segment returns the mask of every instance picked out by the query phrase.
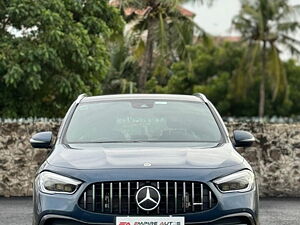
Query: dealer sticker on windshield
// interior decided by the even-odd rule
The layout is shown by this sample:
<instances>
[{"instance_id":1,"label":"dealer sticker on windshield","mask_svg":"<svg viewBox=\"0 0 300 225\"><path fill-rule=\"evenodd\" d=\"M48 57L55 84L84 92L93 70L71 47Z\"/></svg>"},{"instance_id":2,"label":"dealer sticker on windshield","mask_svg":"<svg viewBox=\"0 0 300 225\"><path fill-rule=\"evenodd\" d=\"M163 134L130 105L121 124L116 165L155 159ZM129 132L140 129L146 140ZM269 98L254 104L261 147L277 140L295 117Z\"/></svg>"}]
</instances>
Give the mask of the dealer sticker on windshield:
<instances>
[{"instance_id":1,"label":"dealer sticker on windshield","mask_svg":"<svg viewBox=\"0 0 300 225\"><path fill-rule=\"evenodd\" d=\"M185 218L183 217L116 217L116 225L184 225L185 223Z\"/></svg>"}]
</instances>

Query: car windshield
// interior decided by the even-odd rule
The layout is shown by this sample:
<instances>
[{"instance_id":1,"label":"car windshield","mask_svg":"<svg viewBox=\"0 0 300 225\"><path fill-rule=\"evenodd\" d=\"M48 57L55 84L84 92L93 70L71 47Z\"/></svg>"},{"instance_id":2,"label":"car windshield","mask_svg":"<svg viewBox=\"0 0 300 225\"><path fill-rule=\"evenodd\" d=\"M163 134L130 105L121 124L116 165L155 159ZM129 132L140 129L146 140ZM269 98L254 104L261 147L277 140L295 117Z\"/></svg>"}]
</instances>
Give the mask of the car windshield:
<instances>
[{"instance_id":1,"label":"car windshield","mask_svg":"<svg viewBox=\"0 0 300 225\"><path fill-rule=\"evenodd\" d=\"M141 142L221 142L221 134L217 124L211 112L205 103L198 102L159 100L123 100L121 101L109 101L82 103L76 109L69 124L65 137L66 143L96 143Z\"/></svg>"}]
</instances>

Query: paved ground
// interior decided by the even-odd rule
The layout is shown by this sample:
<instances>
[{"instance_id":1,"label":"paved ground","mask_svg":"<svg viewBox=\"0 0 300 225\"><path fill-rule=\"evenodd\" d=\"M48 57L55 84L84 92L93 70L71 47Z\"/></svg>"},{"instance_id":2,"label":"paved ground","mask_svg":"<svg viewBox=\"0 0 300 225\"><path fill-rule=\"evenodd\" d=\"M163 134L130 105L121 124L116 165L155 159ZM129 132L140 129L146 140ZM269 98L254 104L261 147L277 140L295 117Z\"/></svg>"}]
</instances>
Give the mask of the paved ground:
<instances>
[{"instance_id":1,"label":"paved ground","mask_svg":"<svg viewBox=\"0 0 300 225\"><path fill-rule=\"evenodd\" d=\"M261 202L261 212L260 210L261 225L300 225L300 199L262 199ZM30 198L12 198L8 199L0 198L0 225L31 225L32 207L32 202Z\"/></svg>"}]
</instances>

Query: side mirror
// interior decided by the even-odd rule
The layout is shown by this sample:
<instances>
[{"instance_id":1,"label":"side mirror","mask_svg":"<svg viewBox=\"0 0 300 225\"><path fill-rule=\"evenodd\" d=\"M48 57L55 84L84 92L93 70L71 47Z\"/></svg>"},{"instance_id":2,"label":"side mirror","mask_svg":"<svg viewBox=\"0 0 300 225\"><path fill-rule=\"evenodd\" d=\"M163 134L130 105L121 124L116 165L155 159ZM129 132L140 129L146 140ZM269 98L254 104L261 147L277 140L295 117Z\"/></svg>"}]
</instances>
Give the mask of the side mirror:
<instances>
[{"instance_id":1,"label":"side mirror","mask_svg":"<svg viewBox=\"0 0 300 225\"><path fill-rule=\"evenodd\" d=\"M51 146L52 136L52 132L48 131L49 132L41 132L34 135L32 137L30 140L30 142L33 148L50 148Z\"/></svg>"},{"instance_id":2,"label":"side mirror","mask_svg":"<svg viewBox=\"0 0 300 225\"><path fill-rule=\"evenodd\" d=\"M240 130L236 130L233 132L233 136L235 143L235 147L250 147L255 141L255 137L249 132Z\"/></svg>"}]
</instances>

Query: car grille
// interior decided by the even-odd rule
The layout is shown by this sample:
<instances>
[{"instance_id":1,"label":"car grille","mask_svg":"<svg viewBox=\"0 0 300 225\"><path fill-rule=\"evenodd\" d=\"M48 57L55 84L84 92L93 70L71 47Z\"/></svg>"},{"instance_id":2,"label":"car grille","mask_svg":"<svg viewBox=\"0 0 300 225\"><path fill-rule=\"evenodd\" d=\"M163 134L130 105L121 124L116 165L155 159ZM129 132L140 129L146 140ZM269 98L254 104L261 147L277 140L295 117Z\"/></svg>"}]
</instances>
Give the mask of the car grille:
<instances>
[{"instance_id":1,"label":"car grille","mask_svg":"<svg viewBox=\"0 0 300 225\"><path fill-rule=\"evenodd\" d=\"M96 183L88 186L79 199L79 205L82 209L93 212L98 213L128 215L158 215L181 214L206 211L214 207L217 203L217 199L209 187L205 184L199 182L181 181L129 181L123 182L110 182ZM135 199L137 191L144 186L151 186L157 188L161 196L161 200L158 207L151 211L145 211L138 207Z\"/></svg>"}]
</instances>

